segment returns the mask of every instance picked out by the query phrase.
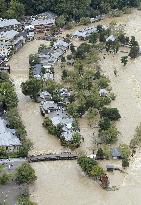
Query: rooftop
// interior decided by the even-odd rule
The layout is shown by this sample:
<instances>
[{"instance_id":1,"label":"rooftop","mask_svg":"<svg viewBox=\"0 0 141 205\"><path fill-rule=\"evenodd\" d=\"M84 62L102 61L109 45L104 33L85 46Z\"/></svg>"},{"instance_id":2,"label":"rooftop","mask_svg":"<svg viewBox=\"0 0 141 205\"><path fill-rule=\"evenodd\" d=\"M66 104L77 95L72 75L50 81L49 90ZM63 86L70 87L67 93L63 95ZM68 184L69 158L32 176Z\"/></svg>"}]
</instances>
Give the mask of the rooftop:
<instances>
[{"instance_id":1,"label":"rooftop","mask_svg":"<svg viewBox=\"0 0 141 205\"><path fill-rule=\"evenodd\" d=\"M9 30L11 31L1 32L0 35L0 39L4 39L11 40L17 35L20 33L14 30Z\"/></svg>"},{"instance_id":2,"label":"rooftop","mask_svg":"<svg viewBox=\"0 0 141 205\"><path fill-rule=\"evenodd\" d=\"M120 148L112 148L111 154L112 152L112 157L121 157L121 153L119 149Z\"/></svg>"},{"instance_id":3,"label":"rooftop","mask_svg":"<svg viewBox=\"0 0 141 205\"><path fill-rule=\"evenodd\" d=\"M44 25L54 24L55 23L55 19L51 18L53 19L36 19L31 22L31 23L33 26Z\"/></svg>"},{"instance_id":4,"label":"rooftop","mask_svg":"<svg viewBox=\"0 0 141 205\"><path fill-rule=\"evenodd\" d=\"M8 146L6 147L13 146L20 146L21 144L20 140L18 138L15 133L15 130L7 128L6 125L6 121L1 118L0 119L0 146Z\"/></svg>"},{"instance_id":5,"label":"rooftop","mask_svg":"<svg viewBox=\"0 0 141 205\"><path fill-rule=\"evenodd\" d=\"M19 23L16 19L0 19L0 28L11 26L18 25L20 25L20 21Z\"/></svg>"}]
</instances>

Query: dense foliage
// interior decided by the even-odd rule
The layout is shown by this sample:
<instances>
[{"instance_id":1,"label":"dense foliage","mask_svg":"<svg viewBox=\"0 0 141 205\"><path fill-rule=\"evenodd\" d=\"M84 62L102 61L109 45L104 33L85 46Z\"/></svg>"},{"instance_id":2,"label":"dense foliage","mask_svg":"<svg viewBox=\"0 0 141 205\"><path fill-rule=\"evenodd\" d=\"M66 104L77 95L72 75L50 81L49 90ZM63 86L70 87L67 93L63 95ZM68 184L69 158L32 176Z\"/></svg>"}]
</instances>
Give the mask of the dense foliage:
<instances>
[{"instance_id":1,"label":"dense foliage","mask_svg":"<svg viewBox=\"0 0 141 205\"><path fill-rule=\"evenodd\" d=\"M17 107L18 103L18 99L16 93L14 89L14 86L11 81L8 74L6 73L0 72L0 102L5 110L6 112L6 117L9 124L9 127L16 130L16 133L22 143L22 146L17 154L19 155L17 156L23 156L23 157L27 156L28 152L32 145L32 143L26 137L26 131L18 112ZM0 157L6 157L7 155L7 153L1 147L0 153Z\"/></svg>"},{"instance_id":2,"label":"dense foliage","mask_svg":"<svg viewBox=\"0 0 141 205\"><path fill-rule=\"evenodd\" d=\"M34 78L33 79L27 80L28 81L22 83L21 85L23 94L29 96L36 101L38 95L42 87L42 85L41 81Z\"/></svg>"},{"instance_id":3,"label":"dense foliage","mask_svg":"<svg viewBox=\"0 0 141 205\"><path fill-rule=\"evenodd\" d=\"M83 171L90 177L94 177L98 178L104 174L104 170L98 165L97 161L94 161L96 160L90 158L86 156L82 156L78 158L78 163L82 170Z\"/></svg>"},{"instance_id":4,"label":"dense foliage","mask_svg":"<svg viewBox=\"0 0 141 205\"><path fill-rule=\"evenodd\" d=\"M64 15L67 20L69 20L72 18L76 20L81 18L82 17L88 16L92 17L100 13L106 13L110 11L112 9L117 9L121 10L125 7L137 7L139 4L139 0L87 0L37 0L0 0L0 17L7 17L20 19L22 18L24 14L29 15L40 13L46 11L51 11L59 15Z\"/></svg>"}]
</instances>

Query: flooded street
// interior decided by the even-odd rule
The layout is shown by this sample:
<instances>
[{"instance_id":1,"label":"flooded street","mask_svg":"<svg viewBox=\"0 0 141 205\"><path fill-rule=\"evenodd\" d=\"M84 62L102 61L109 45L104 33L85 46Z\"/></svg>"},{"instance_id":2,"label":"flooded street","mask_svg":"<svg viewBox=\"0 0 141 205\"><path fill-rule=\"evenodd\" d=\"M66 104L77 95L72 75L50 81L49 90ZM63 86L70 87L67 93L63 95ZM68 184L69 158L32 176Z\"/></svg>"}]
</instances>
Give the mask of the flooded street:
<instances>
[{"instance_id":1,"label":"flooded street","mask_svg":"<svg viewBox=\"0 0 141 205\"><path fill-rule=\"evenodd\" d=\"M64 205L112 205L140 205L141 203L140 195L141 187L141 153L138 151L131 163L130 168L127 170L128 174L122 175L117 172L111 173L108 177L112 178L112 185L120 186L119 191L109 192L105 191L100 188L97 183L96 183L84 176L80 169L75 161L63 161L49 162L33 163L32 165L36 172L38 178L34 185L30 189L32 200L38 203L38 205L57 205L55 204ZM126 67L121 66L120 58L123 54L119 53L117 56L107 55L105 61L103 58L100 63L105 74L109 76L113 90L117 97L111 106L118 108L122 117L117 126L121 134L119 141L129 143L134 133L135 128L141 121L141 57L128 63ZM29 43L22 48L18 53L14 55L10 61L10 65L12 70L11 76L14 81L16 87L16 91L19 99L19 110L26 128L28 136L34 143L34 147L31 153L50 152L60 152L62 148L57 138L53 136L48 135L47 131L41 126L43 120L39 111L39 104L34 103L27 97L22 94L20 87L20 83L28 79L28 56L32 53L36 53L39 46L42 42L40 41L35 41ZM141 46L141 12L135 10L133 14L118 18L114 18L114 21L126 24L126 31L128 35L135 35ZM90 131L84 120L80 119L80 124L81 132L85 139L82 149L90 153L92 149L93 134L93 130ZM113 72L115 65L118 71L118 77L114 76ZM112 21L110 18L102 22L104 23L108 23Z\"/></svg>"},{"instance_id":2,"label":"flooded street","mask_svg":"<svg viewBox=\"0 0 141 205\"><path fill-rule=\"evenodd\" d=\"M28 64L29 55L32 54L37 53L39 45L45 43L48 45L48 43L43 41L32 41L34 42L27 43L19 52L14 55L10 61L11 71L11 77L14 81L19 101L19 111L22 117L23 122L26 128L28 137L33 142L34 146L30 154L39 153L48 153L57 152L61 150L62 150L60 143L56 137L54 136L49 136L46 129L45 130L42 126L43 119L39 111L39 104L32 102L30 98L25 96L22 94L20 86L22 82L26 81L28 79L29 63Z\"/></svg>"}]
</instances>

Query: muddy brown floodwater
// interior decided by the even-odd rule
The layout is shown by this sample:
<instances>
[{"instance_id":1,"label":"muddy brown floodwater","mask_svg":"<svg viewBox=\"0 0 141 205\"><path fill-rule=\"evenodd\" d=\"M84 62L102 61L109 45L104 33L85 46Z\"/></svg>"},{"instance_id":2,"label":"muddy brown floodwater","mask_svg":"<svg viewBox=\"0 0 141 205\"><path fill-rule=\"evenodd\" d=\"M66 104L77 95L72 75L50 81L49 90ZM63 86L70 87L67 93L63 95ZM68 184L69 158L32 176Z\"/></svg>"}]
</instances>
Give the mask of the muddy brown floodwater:
<instances>
[{"instance_id":1,"label":"muddy brown floodwater","mask_svg":"<svg viewBox=\"0 0 141 205\"><path fill-rule=\"evenodd\" d=\"M38 178L34 185L30 188L31 195L31 199L38 203L38 205L95 205L141 205L141 200L140 196L141 188L141 154L139 150L130 163L130 167L125 175L115 172L109 175L112 185L120 186L119 191L107 192L101 189L96 183L84 176L80 169L75 161L63 161L49 162L33 163L32 165L36 172ZM126 67L123 67L120 62L121 52L117 56L107 55L106 60L102 59L100 63L105 74L109 76L113 90L117 95L117 99L113 102L112 107L118 107L122 117L117 126L121 134L119 141L129 143L134 133L134 130L141 120L141 74L141 57L128 63ZM19 110L27 130L28 136L34 143L34 147L31 153L50 152L58 152L62 150L59 142L55 137L48 135L41 125L42 123L42 118L39 112L39 105L34 103L27 97L22 94L20 87L21 82L28 79L28 54L37 52L38 46L43 42L39 41L35 41L27 44L15 55L14 55L10 61L12 72L11 76L14 80L19 100ZM136 10L131 14L118 18L114 18L115 22L125 24L125 30L128 35L135 35L141 45L141 12ZM92 138L91 136L92 132L85 123L85 119L81 119L80 124L81 132L85 138L85 142L82 148L82 150L88 153L92 150ZM109 24L113 19L110 18L102 21L101 24ZM116 79L113 73L113 69L115 65L118 72L118 76ZM62 35L66 35L65 31Z\"/></svg>"}]
</instances>

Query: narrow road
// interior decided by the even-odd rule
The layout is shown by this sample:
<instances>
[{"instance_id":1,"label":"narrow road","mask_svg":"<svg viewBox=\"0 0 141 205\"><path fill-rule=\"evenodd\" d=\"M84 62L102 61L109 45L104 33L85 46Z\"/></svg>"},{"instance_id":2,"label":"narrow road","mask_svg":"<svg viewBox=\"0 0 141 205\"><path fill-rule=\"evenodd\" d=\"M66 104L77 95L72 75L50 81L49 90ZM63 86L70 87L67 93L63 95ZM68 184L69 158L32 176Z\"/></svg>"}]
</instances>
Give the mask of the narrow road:
<instances>
[{"instance_id":1,"label":"narrow road","mask_svg":"<svg viewBox=\"0 0 141 205\"><path fill-rule=\"evenodd\" d=\"M11 67L11 78L13 79L15 86L17 95L19 100L19 104L18 106L20 114L27 131L27 137L33 142L34 146L30 153L29 154L53 153L58 153L62 151L63 151L63 149L60 144L59 140L54 136L50 136L47 131L47 130L42 127L43 118L40 114L39 109L39 104L32 102L30 98L25 96L22 94L20 86L22 82L26 81L28 78L29 65L28 61L29 59L29 55L32 54L37 53L39 45L44 43L44 44L48 45L48 42L44 41L36 41L36 40L26 44L23 48L12 57L9 63Z\"/></svg>"}]
</instances>

